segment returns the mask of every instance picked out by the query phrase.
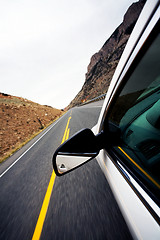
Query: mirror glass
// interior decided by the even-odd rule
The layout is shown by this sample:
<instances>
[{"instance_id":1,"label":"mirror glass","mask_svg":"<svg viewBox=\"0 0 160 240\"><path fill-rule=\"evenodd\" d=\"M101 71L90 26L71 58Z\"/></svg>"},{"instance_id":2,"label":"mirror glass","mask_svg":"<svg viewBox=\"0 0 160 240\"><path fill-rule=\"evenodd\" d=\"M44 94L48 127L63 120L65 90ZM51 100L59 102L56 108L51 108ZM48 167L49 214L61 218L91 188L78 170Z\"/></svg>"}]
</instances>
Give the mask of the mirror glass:
<instances>
[{"instance_id":1,"label":"mirror glass","mask_svg":"<svg viewBox=\"0 0 160 240\"><path fill-rule=\"evenodd\" d=\"M62 174L71 170L82 164L87 161L91 159L91 157L79 156L70 156L57 154L56 160L56 164L58 172L61 174Z\"/></svg>"},{"instance_id":2,"label":"mirror glass","mask_svg":"<svg viewBox=\"0 0 160 240\"><path fill-rule=\"evenodd\" d=\"M90 129L84 129L79 132L69 139L58 148L54 154L53 159L53 167L55 171L55 173L59 176L79 166L95 157L96 157L99 152L96 142L96 137Z\"/></svg>"}]
</instances>

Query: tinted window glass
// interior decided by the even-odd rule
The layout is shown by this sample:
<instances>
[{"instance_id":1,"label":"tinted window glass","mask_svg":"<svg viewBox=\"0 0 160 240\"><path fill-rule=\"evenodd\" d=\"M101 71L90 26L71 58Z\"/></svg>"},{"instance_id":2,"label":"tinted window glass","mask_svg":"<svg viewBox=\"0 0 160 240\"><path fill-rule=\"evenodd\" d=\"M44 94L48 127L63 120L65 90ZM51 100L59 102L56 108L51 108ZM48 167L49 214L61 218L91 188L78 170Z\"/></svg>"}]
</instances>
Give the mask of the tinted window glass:
<instances>
[{"instance_id":1,"label":"tinted window glass","mask_svg":"<svg viewBox=\"0 0 160 240\"><path fill-rule=\"evenodd\" d=\"M158 192L160 188L160 35L154 41L132 74L116 101L110 113L109 121L111 121L119 127L121 131L121 140L119 146L114 147L114 151L118 153L125 164L129 166L145 184L148 187L153 191Z\"/></svg>"}]
</instances>

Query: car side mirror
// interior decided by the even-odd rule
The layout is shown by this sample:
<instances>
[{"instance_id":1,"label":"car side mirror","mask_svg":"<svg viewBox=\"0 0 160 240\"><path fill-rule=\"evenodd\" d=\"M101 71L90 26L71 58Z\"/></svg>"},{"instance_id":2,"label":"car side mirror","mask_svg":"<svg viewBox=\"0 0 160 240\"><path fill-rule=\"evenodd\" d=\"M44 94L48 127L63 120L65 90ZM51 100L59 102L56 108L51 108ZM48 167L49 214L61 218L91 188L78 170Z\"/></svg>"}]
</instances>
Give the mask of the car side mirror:
<instances>
[{"instance_id":1,"label":"car side mirror","mask_svg":"<svg viewBox=\"0 0 160 240\"><path fill-rule=\"evenodd\" d=\"M66 173L67 173L88 161L94 158L98 155L100 149L101 149L100 145L100 141L99 141L102 135L103 134L98 134L96 137L90 129L84 129L79 132L73 136L61 145L60 146L55 152L53 156L53 167L56 174L56 175L60 176Z\"/></svg>"}]
</instances>

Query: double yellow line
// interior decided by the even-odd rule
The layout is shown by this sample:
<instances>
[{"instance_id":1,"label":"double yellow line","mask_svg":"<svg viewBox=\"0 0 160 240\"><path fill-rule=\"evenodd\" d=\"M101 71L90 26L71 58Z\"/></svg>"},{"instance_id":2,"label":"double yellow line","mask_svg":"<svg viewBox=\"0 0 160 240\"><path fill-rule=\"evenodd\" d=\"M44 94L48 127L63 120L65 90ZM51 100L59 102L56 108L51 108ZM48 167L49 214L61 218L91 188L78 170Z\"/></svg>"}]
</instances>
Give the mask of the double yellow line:
<instances>
[{"instance_id":1,"label":"double yellow line","mask_svg":"<svg viewBox=\"0 0 160 240\"><path fill-rule=\"evenodd\" d=\"M32 239L33 240L39 240L42 232L42 230L44 223L45 219L49 204L53 187L55 179L56 176L54 171L53 171L51 176L49 184L47 190L42 206L39 216L34 233ZM68 119L64 134L61 144L66 141L69 137L70 128L68 128L70 120L71 120L71 115Z\"/></svg>"},{"instance_id":2,"label":"double yellow line","mask_svg":"<svg viewBox=\"0 0 160 240\"><path fill-rule=\"evenodd\" d=\"M64 136L63 136L61 144L65 142L69 137L70 128L68 128L70 120L71 120L71 115L68 119L68 120L64 134Z\"/></svg>"}]
</instances>

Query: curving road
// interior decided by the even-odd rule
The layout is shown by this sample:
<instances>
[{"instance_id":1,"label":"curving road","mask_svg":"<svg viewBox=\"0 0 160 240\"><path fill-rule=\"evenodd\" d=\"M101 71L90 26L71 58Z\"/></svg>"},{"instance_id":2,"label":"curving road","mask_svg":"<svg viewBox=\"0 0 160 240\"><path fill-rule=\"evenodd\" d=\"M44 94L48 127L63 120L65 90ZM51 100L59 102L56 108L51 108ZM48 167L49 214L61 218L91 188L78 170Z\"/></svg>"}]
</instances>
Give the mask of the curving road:
<instances>
[{"instance_id":1,"label":"curving road","mask_svg":"<svg viewBox=\"0 0 160 240\"><path fill-rule=\"evenodd\" d=\"M57 147L61 144L68 119L70 118L69 127L70 131L69 136L73 135L74 133L83 128L92 128L97 122L103 101L93 103L72 109L22 148L0 166L0 240L14 239L18 240L32 239L48 187L53 170L52 165L52 156ZM33 239L49 239L62 240L81 239L85 240L96 239L105 239L110 240L121 239L125 240L132 239L127 227L111 191L107 181L102 172L96 160L94 159L86 164L65 176L55 178L53 187L50 198L49 205L46 206L46 214L43 221L41 221L42 229L40 232L40 237L37 236Z\"/></svg>"}]
</instances>

